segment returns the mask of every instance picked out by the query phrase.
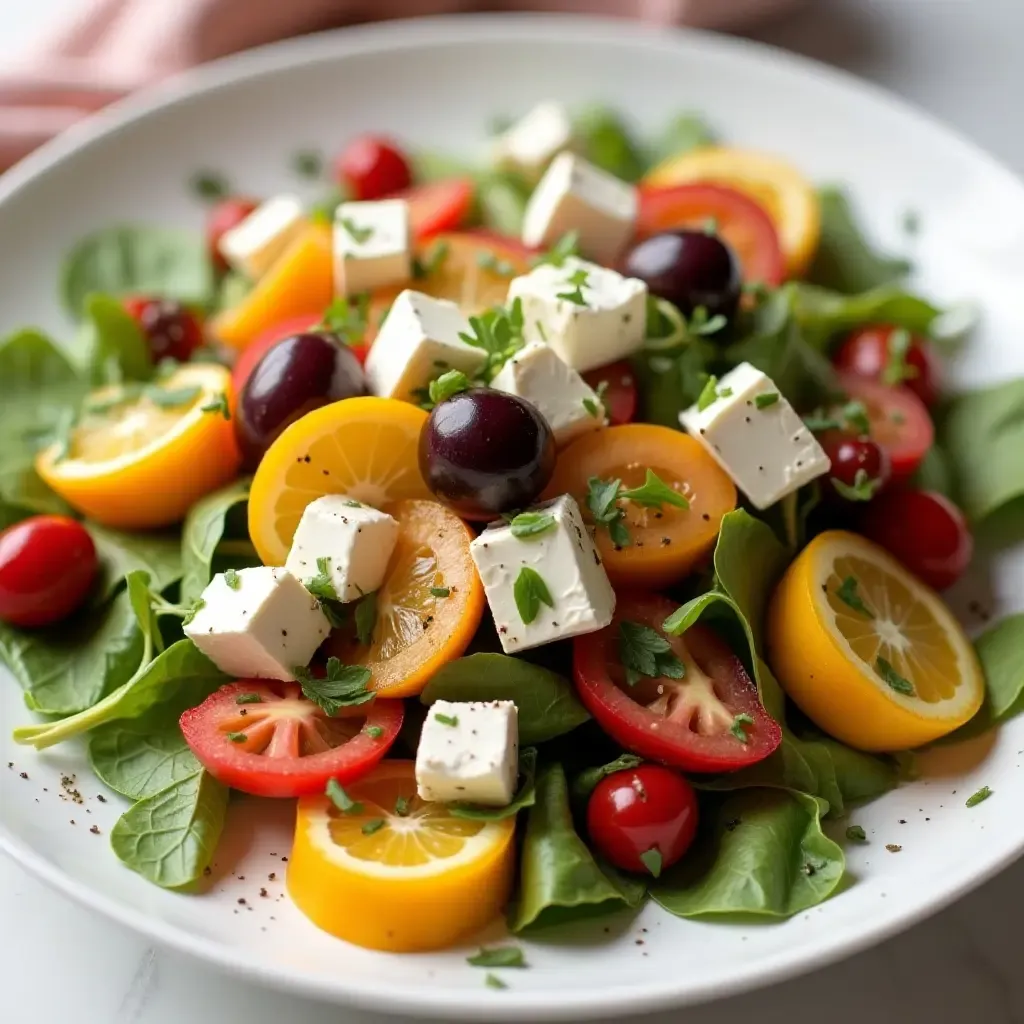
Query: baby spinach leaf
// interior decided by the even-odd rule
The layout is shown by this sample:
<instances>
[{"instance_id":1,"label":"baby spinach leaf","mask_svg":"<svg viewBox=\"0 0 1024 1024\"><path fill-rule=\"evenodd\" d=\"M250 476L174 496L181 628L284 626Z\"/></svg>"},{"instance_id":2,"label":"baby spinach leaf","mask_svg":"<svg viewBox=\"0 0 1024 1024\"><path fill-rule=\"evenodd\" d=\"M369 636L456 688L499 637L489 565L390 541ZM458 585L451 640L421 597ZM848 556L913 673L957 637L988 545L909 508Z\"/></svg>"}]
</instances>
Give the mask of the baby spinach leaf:
<instances>
[{"instance_id":1,"label":"baby spinach leaf","mask_svg":"<svg viewBox=\"0 0 1024 1024\"><path fill-rule=\"evenodd\" d=\"M119 298L133 293L155 295L188 303L207 304L213 292L213 275L204 240L199 232L152 225L124 225L102 229L80 240L65 258L61 273L61 298L67 312L77 320L85 310L87 296L100 291Z\"/></svg>"},{"instance_id":2,"label":"baby spinach leaf","mask_svg":"<svg viewBox=\"0 0 1024 1024\"><path fill-rule=\"evenodd\" d=\"M641 352L631 361L637 378L643 421L679 429L679 413L696 402L707 379L707 370L714 356L712 344L702 339L693 338L677 351L668 353L656 352Z\"/></svg>"},{"instance_id":3,"label":"baby spinach leaf","mask_svg":"<svg viewBox=\"0 0 1024 1024\"><path fill-rule=\"evenodd\" d=\"M520 744L536 745L571 731L589 719L589 715L578 699L572 686L564 677L552 671L519 659L500 654L479 653L455 660L442 667L429 682L420 697L421 702L428 706L439 700L454 701L478 701L511 700L515 702L518 712Z\"/></svg>"},{"instance_id":4,"label":"baby spinach leaf","mask_svg":"<svg viewBox=\"0 0 1024 1024\"><path fill-rule=\"evenodd\" d=\"M153 363L149 345L138 324L118 300L104 294L88 294L84 303L85 322L79 346L90 380L94 385L115 384L123 380L148 381L153 373Z\"/></svg>"},{"instance_id":5,"label":"baby spinach leaf","mask_svg":"<svg viewBox=\"0 0 1024 1024\"><path fill-rule=\"evenodd\" d=\"M738 914L788 917L818 904L832 894L844 874L845 863L842 849L822 832L820 824L821 802L809 795L775 789L751 789L734 794L720 803L709 828L703 829L697 843L684 860L647 885L653 899L668 911L680 917Z\"/></svg>"},{"instance_id":6,"label":"baby spinach leaf","mask_svg":"<svg viewBox=\"0 0 1024 1024\"><path fill-rule=\"evenodd\" d=\"M185 887L197 881L212 861L225 822L229 789L202 770L172 783L166 788L141 800L123 814L111 832L111 845L116 855L125 865L156 885L174 889Z\"/></svg>"},{"instance_id":7,"label":"baby spinach leaf","mask_svg":"<svg viewBox=\"0 0 1024 1024\"><path fill-rule=\"evenodd\" d=\"M980 635L975 641L975 647L985 675L987 694L987 703L993 721L997 721L1009 715L1016 708L1024 690L1024 613L1019 613L1006 618Z\"/></svg>"},{"instance_id":8,"label":"baby spinach leaf","mask_svg":"<svg viewBox=\"0 0 1024 1024\"><path fill-rule=\"evenodd\" d=\"M510 914L510 929L515 933L527 928L547 927L623 908L628 904L623 894L600 869L584 842L575 831L569 804L567 783L562 765L555 763L542 768L537 780L537 799L529 814L520 863L520 881L517 901Z\"/></svg>"},{"instance_id":9,"label":"baby spinach leaf","mask_svg":"<svg viewBox=\"0 0 1024 1024\"><path fill-rule=\"evenodd\" d=\"M187 606L197 600L212 578L214 559L226 531L228 516L235 508L247 502L250 483L249 479L241 479L205 497L194 505L186 517L182 540L182 565L181 602Z\"/></svg>"},{"instance_id":10,"label":"baby spinach leaf","mask_svg":"<svg viewBox=\"0 0 1024 1024\"><path fill-rule=\"evenodd\" d=\"M182 578L181 542L176 534L152 532L123 532L88 523L88 529L96 546L102 575L95 597L98 602L107 600L130 572L141 570L148 575L150 588L159 594Z\"/></svg>"},{"instance_id":11,"label":"baby spinach leaf","mask_svg":"<svg viewBox=\"0 0 1024 1024\"><path fill-rule=\"evenodd\" d=\"M536 799L536 775L537 753L535 748L530 747L522 750L520 754L519 767L520 782L512 801L504 807L488 807L457 803L449 805L449 811L454 816L468 819L489 821L500 820L514 816L522 809L534 806Z\"/></svg>"},{"instance_id":12,"label":"baby spinach leaf","mask_svg":"<svg viewBox=\"0 0 1024 1024\"><path fill-rule=\"evenodd\" d=\"M101 781L114 791L133 800L144 799L198 773L202 768L184 740L176 717L168 715L162 705L134 721L112 723L98 730L90 737L89 754L91 766Z\"/></svg>"},{"instance_id":13,"label":"baby spinach leaf","mask_svg":"<svg viewBox=\"0 0 1024 1024\"><path fill-rule=\"evenodd\" d=\"M147 665L154 655L163 652L164 646L157 614L153 607L153 598L150 588L149 574L141 570L134 570L126 576L126 588L130 604L144 639L143 663Z\"/></svg>"},{"instance_id":14,"label":"baby spinach leaf","mask_svg":"<svg viewBox=\"0 0 1024 1024\"><path fill-rule=\"evenodd\" d=\"M638 767L642 762L641 758L635 755L626 753L606 764L599 766L585 769L573 778L571 789L573 799L581 803L587 800L601 781L610 775Z\"/></svg>"},{"instance_id":15,"label":"baby spinach leaf","mask_svg":"<svg viewBox=\"0 0 1024 1024\"><path fill-rule=\"evenodd\" d=\"M640 180L646 169L646 161L625 123L618 113L604 106L592 106L578 112L574 118L574 132L583 155L592 163L623 181L634 182Z\"/></svg>"},{"instance_id":16,"label":"baby spinach leaf","mask_svg":"<svg viewBox=\"0 0 1024 1024\"><path fill-rule=\"evenodd\" d=\"M518 175L508 172L497 172L483 176L477 184L476 199L482 226L500 234L517 237L521 232L526 206L531 190L529 185Z\"/></svg>"},{"instance_id":17,"label":"baby spinach leaf","mask_svg":"<svg viewBox=\"0 0 1024 1024\"><path fill-rule=\"evenodd\" d=\"M651 149L649 156L651 164L655 164L671 157L682 155L695 149L712 145L716 142L715 134L701 116L692 112L686 112L678 115L668 124Z\"/></svg>"}]
</instances>

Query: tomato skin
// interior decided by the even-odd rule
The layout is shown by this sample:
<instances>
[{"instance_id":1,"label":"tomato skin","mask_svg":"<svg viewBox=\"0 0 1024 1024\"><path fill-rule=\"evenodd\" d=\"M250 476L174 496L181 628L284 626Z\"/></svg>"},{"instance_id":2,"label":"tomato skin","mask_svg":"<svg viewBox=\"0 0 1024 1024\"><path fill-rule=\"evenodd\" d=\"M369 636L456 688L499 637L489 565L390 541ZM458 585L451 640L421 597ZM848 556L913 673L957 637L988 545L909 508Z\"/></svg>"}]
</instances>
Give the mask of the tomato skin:
<instances>
[{"instance_id":1,"label":"tomato skin","mask_svg":"<svg viewBox=\"0 0 1024 1024\"><path fill-rule=\"evenodd\" d=\"M973 552L973 536L960 509L940 493L907 488L886 494L873 501L867 509L861 523L861 532L887 550L909 570L934 589L941 590L950 586L960 578L969 565Z\"/></svg>"},{"instance_id":2,"label":"tomato skin","mask_svg":"<svg viewBox=\"0 0 1024 1024\"><path fill-rule=\"evenodd\" d=\"M329 779L333 778L343 785L360 777L377 764L398 736L405 710L401 701L375 699L370 703L344 710L332 719L303 695L297 684L255 678L224 685L199 705L182 713L179 723L186 742L203 767L224 784L252 795L286 798L323 793ZM353 735L336 737L340 744L316 753L299 755L299 743L311 735L323 737L331 726ZM262 697L260 702L238 704L237 697L254 692ZM366 729L377 727L382 732L375 738ZM228 735L247 737L234 743ZM284 712L275 716L275 705Z\"/></svg>"},{"instance_id":3,"label":"tomato skin","mask_svg":"<svg viewBox=\"0 0 1024 1024\"><path fill-rule=\"evenodd\" d=\"M229 270L229 265L218 249L221 237L248 217L259 205L258 201L245 197L229 197L219 201L212 206L207 214L205 229L208 249L212 263L220 273Z\"/></svg>"},{"instance_id":4,"label":"tomato skin","mask_svg":"<svg viewBox=\"0 0 1024 1024\"><path fill-rule=\"evenodd\" d=\"M0 532L0 620L19 627L40 627L62 620L79 608L89 593L97 574L98 562L94 541L81 523L68 517L55 515L40 515L21 521Z\"/></svg>"},{"instance_id":5,"label":"tomato skin","mask_svg":"<svg viewBox=\"0 0 1024 1024\"><path fill-rule=\"evenodd\" d=\"M678 657L686 653L713 685L714 695L701 700L692 669L683 680L644 680L631 689L623 682L620 687L612 673L622 675L618 652L619 622L626 620L648 626L664 636L661 623L679 607L674 601L657 594L619 593L614 622L605 629L573 639L574 678L579 697L603 730L624 748L646 758L690 772L721 772L738 770L768 757L782 742L782 730L761 705L755 686L738 658L711 630L698 624L692 627L680 638L666 636ZM674 718L671 706L667 715L651 710L637 699L646 695L652 704L656 694L667 693L694 694L701 709L722 717L720 731L700 734L691 728L692 711L682 720ZM745 744L728 729L737 714L746 714L753 720L745 727Z\"/></svg>"},{"instance_id":6,"label":"tomato skin","mask_svg":"<svg viewBox=\"0 0 1024 1024\"><path fill-rule=\"evenodd\" d=\"M474 189L472 180L458 178L433 182L413 187L395 194L391 198L404 198L409 205L410 227L416 240L422 241L442 232L457 230L466 219L473 202Z\"/></svg>"},{"instance_id":7,"label":"tomato skin","mask_svg":"<svg viewBox=\"0 0 1024 1024\"><path fill-rule=\"evenodd\" d=\"M893 325L881 324L861 328L849 335L835 354L833 361L837 369L881 383L890 358L890 339L899 328ZM924 338L914 334L904 360L915 375L903 380L899 385L910 390L929 408L935 405L940 393L940 371L939 362L930 343Z\"/></svg>"},{"instance_id":8,"label":"tomato skin","mask_svg":"<svg viewBox=\"0 0 1024 1024\"><path fill-rule=\"evenodd\" d=\"M647 764L631 770L617 772L601 780L590 797L587 808L587 825L589 836L598 849L611 864L624 871L651 874L640 855L655 849L660 853L662 869L666 869L680 860L694 841L699 819L697 798L693 787L678 773L658 765Z\"/></svg>"},{"instance_id":9,"label":"tomato skin","mask_svg":"<svg viewBox=\"0 0 1024 1024\"><path fill-rule=\"evenodd\" d=\"M357 137L349 142L340 155L337 162L337 176L341 184L346 185L356 200L373 200L409 187L412 181L410 166L404 154L392 143L383 137L371 134L366 134Z\"/></svg>"},{"instance_id":10,"label":"tomato skin","mask_svg":"<svg viewBox=\"0 0 1024 1024\"><path fill-rule=\"evenodd\" d=\"M638 394L635 377L631 364L624 360L588 371L582 375L584 379L595 390L602 382L608 383L603 402L610 425L615 426L632 422L635 417L638 401Z\"/></svg>"},{"instance_id":11,"label":"tomato skin","mask_svg":"<svg viewBox=\"0 0 1024 1024\"><path fill-rule=\"evenodd\" d=\"M818 438L831 463L825 495L831 500L842 502L846 500L837 490L834 481L838 481L850 487L855 486L858 472L863 470L869 481L879 481L879 489L884 488L890 479L892 471L891 462L887 451L873 440L859 437L839 431L830 430Z\"/></svg>"},{"instance_id":12,"label":"tomato skin","mask_svg":"<svg viewBox=\"0 0 1024 1024\"><path fill-rule=\"evenodd\" d=\"M748 196L727 187L708 183L659 187L641 186L637 234L638 240L663 231L680 228L702 229L710 218L717 222L717 233L733 249L741 264L744 283L760 282L767 286L777 286L786 278L786 268L776 228L768 214Z\"/></svg>"},{"instance_id":13,"label":"tomato skin","mask_svg":"<svg viewBox=\"0 0 1024 1024\"><path fill-rule=\"evenodd\" d=\"M154 362L168 358L187 363L195 349L202 346L205 337L200 313L176 301L153 296L128 296L123 301L124 308L137 323L144 334Z\"/></svg>"}]
</instances>

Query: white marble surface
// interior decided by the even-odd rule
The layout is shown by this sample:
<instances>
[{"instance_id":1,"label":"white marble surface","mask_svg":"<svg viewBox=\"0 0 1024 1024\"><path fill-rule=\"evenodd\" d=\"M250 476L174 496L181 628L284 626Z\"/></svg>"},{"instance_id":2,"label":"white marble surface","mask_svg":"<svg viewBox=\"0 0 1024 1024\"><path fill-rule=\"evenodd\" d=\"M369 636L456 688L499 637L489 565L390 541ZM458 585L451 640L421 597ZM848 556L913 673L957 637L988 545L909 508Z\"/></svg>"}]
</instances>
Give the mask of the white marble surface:
<instances>
[{"instance_id":1,"label":"white marble surface","mask_svg":"<svg viewBox=\"0 0 1024 1024\"><path fill-rule=\"evenodd\" d=\"M179 1024L186 1021L263 1024L383 1024L386 1018L355 1014L242 985L191 960L153 949L137 937L54 894L11 862L0 857L0 1019L7 1024ZM942 914L876 949L803 979L685 1013L686 1024L738 1024L755 1018L764 1022L852 1024L927 1021L931 1024L1011 1024L1024 1021L1024 978L1020 969L1016 909L1024 900L1024 861ZM1020 42L1024 32L1023 0L812 0L801 14L759 31L758 37L838 65L894 90L955 125L1024 175L1024 134L1020 131L1019 106L1024 87ZM49 19L80 0L0 0L0 60ZM644 1018L654 1024L680 1020L680 1013Z\"/></svg>"}]
</instances>

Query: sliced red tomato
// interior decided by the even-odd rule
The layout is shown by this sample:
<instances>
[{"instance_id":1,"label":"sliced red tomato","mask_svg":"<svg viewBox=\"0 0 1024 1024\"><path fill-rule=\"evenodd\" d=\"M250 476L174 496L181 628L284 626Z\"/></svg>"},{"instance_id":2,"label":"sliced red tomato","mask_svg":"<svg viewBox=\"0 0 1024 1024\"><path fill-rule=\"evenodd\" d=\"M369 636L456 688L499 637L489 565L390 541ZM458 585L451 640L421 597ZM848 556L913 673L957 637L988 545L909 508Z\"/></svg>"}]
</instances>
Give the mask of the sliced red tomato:
<instances>
[{"instance_id":1,"label":"sliced red tomato","mask_svg":"<svg viewBox=\"0 0 1024 1024\"><path fill-rule=\"evenodd\" d=\"M731 247L740 261L744 281L748 283L759 282L768 286L780 285L786 275L786 265L775 226L766 212L748 196L727 187L710 184L693 184L660 188L642 187L640 191L640 206L636 238L643 239L659 232L682 228L702 228L711 220L716 226L716 231Z\"/></svg>"},{"instance_id":2,"label":"sliced red tomato","mask_svg":"<svg viewBox=\"0 0 1024 1024\"><path fill-rule=\"evenodd\" d=\"M225 685L198 706L184 712L180 720L181 731L193 754L215 778L234 789L264 797L294 797L322 793L332 777L343 785L362 776L378 763L396 739L403 721L402 701L375 699L369 703L344 709L331 718L316 704L306 698L297 684L265 680L245 680Z\"/></svg>"},{"instance_id":3,"label":"sliced red tomato","mask_svg":"<svg viewBox=\"0 0 1024 1024\"><path fill-rule=\"evenodd\" d=\"M575 683L581 699L599 725L624 748L650 759L691 772L728 772L748 766L768 757L781 743L781 729L762 707L754 684L738 658L709 628L695 624L680 638L663 633L662 623L679 605L657 594L628 593L619 595L613 624L600 631L573 640ZM649 628L669 644L669 650L686 666L682 679L641 676L634 686L628 685L620 654L623 622Z\"/></svg>"},{"instance_id":4,"label":"sliced red tomato","mask_svg":"<svg viewBox=\"0 0 1024 1024\"><path fill-rule=\"evenodd\" d=\"M852 374L839 374L840 387L851 399L864 402L871 428L870 437L887 451L892 465L892 483L898 483L907 479L913 474L934 442L934 427L927 409L921 400L907 388L895 388Z\"/></svg>"},{"instance_id":5,"label":"sliced red tomato","mask_svg":"<svg viewBox=\"0 0 1024 1024\"><path fill-rule=\"evenodd\" d=\"M582 375L591 387L598 389L602 384L606 385L603 397L603 401L611 426L620 425L632 422L636 413L638 398L637 388L634 373L629 362L624 360L591 370Z\"/></svg>"},{"instance_id":6,"label":"sliced red tomato","mask_svg":"<svg viewBox=\"0 0 1024 1024\"><path fill-rule=\"evenodd\" d=\"M390 198L404 198L409 205L410 222L414 237L418 240L423 240L441 232L455 230L465 221L472 205L474 192L472 180L459 178L442 180L417 186L395 193Z\"/></svg>"}]
</instances>

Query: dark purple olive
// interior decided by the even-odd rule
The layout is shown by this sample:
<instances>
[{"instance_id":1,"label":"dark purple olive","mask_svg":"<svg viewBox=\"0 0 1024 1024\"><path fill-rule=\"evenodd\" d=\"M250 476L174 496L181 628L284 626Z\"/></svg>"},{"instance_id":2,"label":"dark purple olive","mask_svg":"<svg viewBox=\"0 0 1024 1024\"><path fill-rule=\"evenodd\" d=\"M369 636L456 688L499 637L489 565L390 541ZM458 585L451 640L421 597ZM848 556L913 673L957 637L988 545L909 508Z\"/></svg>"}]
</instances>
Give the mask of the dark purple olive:
<instances>
[{"instance_id":1,"label":"dark purple olive","mask_svg":"<svg viewBox=\"0 0 1024 1024\"><path fill-rule=\"evenodd\" d=\"M709 317L721 314L730 320L735 314L741 293L742 281L739 263L731 249L716 235L694 230L676 230L656 234L637 244L626 256L625 269L627 274L645 281L651 293L674 304L688 317L699 307L704 307Z\"/></svg>"},{"instance_id":2,"label":"dark purple olive","mask_svg":"<svg viewBox=\"0 0 1024 1024\"><path fill-rule=\"evenodd\" d=\"M366 381L361 365L348 347L329 333L309 332L285 338L267 352L253 370L239 396L235 418L235 430L246 468L254 469L275 439L291 424L312 410L336 401L366 394Z\"/></svg>"},{"instance_id":3,"label":"dark purple olive","mask_svg":"<svg viewBox=\"0 0 1024 1024\"><path fill-rule=\"evenodd\" d=\"M419 462L422 475L437 498L464 518L487 521L504 512L531 505L548 483L555 468L556 452L552 430L535 406L518 397L496 390L475 389L455 395L434 408L420 435Z\"/></svg>"}]
</instances>

